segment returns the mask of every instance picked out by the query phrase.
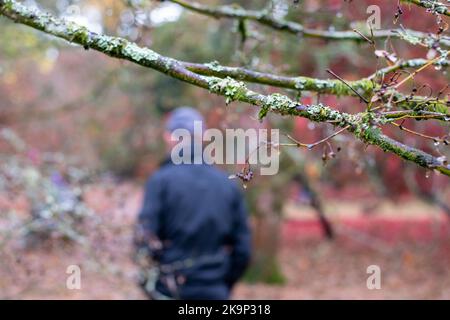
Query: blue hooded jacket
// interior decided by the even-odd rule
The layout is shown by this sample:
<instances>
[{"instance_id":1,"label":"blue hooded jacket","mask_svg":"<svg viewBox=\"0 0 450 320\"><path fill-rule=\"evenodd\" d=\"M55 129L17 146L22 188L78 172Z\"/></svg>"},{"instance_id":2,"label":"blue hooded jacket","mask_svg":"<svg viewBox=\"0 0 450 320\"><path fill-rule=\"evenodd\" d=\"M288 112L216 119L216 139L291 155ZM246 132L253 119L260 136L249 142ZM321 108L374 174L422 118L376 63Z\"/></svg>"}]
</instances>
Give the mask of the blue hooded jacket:
<instances>
[{"instance_id":1,"label":"blue hooded jacket","mask_svg":"<svg viewBox=\"0 0 450 320\"><path fill-rule=\"evenodd\" d=\"M233 286L244 272L249 262L251 249L251 239L246 208L243 196L234 181L229 180L226 174L213 166L205 164L185 164L175 165L168 159L162 164L161 168L148 179L142 209L139 215L138 222L147 236L159 240L162 247L150 248L152 258L161 265L159 278L156 284L156 290L166 296L183 299L228 299Z\"/></svg>"}]
</instances>

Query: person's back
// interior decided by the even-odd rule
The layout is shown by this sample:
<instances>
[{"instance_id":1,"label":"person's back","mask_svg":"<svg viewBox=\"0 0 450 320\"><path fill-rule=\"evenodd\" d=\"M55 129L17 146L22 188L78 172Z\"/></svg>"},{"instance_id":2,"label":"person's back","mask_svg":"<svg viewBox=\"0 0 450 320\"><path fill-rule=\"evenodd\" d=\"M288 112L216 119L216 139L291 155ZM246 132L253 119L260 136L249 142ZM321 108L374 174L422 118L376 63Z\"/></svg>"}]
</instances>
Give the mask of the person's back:
<instances>
[{"instance_id":1,"label":"person's back","mask_svg":"<svg viewBox=\"0 0 450 320\"><path fill-rule=\"evenodd\" d=\"M148 179L142 210L139 217L139 222L146 233L159 240L160 246L152 247L152 257L159 263L159 277L156 283L156 293L175 298L188 299L228 299L231 288L244 271L250 257L250 234L247 222L247 214L242 196L237 186L227 178L225 173L210 165L204 164L184 164L176 165L169 159Z\"/></svg>"}]
</instances>

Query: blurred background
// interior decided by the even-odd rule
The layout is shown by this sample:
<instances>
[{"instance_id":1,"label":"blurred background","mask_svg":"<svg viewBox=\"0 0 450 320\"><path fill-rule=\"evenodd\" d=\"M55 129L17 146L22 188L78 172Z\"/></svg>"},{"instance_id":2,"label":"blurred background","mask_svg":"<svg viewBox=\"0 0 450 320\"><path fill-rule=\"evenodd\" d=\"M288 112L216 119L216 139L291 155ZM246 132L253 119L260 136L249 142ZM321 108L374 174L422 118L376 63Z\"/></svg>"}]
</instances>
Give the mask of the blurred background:
<instances>
[{"instance_id":1,"label":"blurred background","mask_svg":"<svg viewBox=\"0 0 450 320\"><path fill-rule=\"evenodd\" d=\"M254 108L237 102L226 108L223 98L153 71L63 42L0 17L0 199L0 298L125 299L144 299L136 283L137 270L132 259L132 226L141 204L143 183L163 159L162 124L167 112L182 104L196 107L206 116L209 126L222 129L259 127ZM339 135L332 143L336 158L319 148L310 151L291 149L282 151L280 171L276 176L256 177L244 191L250 208L255 250L252 265L232 297L253 299L394 298L425 298L450 299L450 186L448 178L407 163L374 147L368 147L348 135ZM253 69L286 75L328 78L327 69L331 69L345 79L353 81L376 72L377 60L369 44L344 41L327 42L319 39L305 39L249 23L249 38L243 43L238 24L231 20L210 18L188 11L169 1L68 0L28 1L23 4L39 7L87 26L97 32L121 36L173 58L200 63L218 61L224 65L244 65ZM364 26L369 15L366 10L370 4L380 5L382 28L399 27L393 24L398 1L287 0L274 2L273 13L312 28L346 30ZM263 126L277 128L305 143L317 141L333 132L333 128L301 119L269 116ZM253 85L253 89L266 94L281 92L306 103L321 102L346 112L358 112L365 107L357 99L304 93ZM436 18L420 8L403 5L402 26L426 32L437 32ZM448 153L448 148L403 132L394 127L384 132L402 141L432 153ZM386 46L403 59L425 58L428 50L393 39ZM449 77L445 71L429 68L417 76L416 82L426 84L438 91L448 83ZM428 135L441 136L449 134L449 125L415 120L408 126ZM72 263L82 268L82 290L66 290L66 267ZM369 290L366 285L369 265L379 265L382 272L381 290ZM261 10L267 2L259 0L221 1L198 0L211 5L237 3L248 9ZM238 170L233 166L224 166L231 174Z\"/></svg>"}]
</instances>

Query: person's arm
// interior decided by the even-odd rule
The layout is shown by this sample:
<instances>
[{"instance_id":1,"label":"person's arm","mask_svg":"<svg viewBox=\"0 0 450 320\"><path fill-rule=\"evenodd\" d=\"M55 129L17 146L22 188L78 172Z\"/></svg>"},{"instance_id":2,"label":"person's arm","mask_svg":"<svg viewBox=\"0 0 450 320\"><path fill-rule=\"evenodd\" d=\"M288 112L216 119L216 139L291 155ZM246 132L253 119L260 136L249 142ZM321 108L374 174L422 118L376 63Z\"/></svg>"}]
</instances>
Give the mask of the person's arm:
<instances>
[{"instance_id":1,"label":"person's arm","mask_svg":"<svg viewBox=\"0 0 450 320\"><path fill-rule=\"evenodd\" d=\"M236 194L233 207L233 217L234 215L233 229L230 243L232 248L231 257L231 263L226 280L229 287L232 288L234 285L244 273L249 263L251 254L251 232L249 227L247 210L244 199L241 193L236 189Z\"/></svg>"},{"instance_id":2,"label":"person's arm","mask_svg":"<svg viewBox=\"0 0 450 320\"><path fill-rule=\"evenodd\" d=\"M162 247L161 243L158 236L159 235L160 217L162 209L162 205L163 201L162 196L162 181L154 174L146 183L142 207L138 217L137 228L135 238L135 243L138 248L145 248L154 259L157 259Z\"/></svg>"}]
</instances>

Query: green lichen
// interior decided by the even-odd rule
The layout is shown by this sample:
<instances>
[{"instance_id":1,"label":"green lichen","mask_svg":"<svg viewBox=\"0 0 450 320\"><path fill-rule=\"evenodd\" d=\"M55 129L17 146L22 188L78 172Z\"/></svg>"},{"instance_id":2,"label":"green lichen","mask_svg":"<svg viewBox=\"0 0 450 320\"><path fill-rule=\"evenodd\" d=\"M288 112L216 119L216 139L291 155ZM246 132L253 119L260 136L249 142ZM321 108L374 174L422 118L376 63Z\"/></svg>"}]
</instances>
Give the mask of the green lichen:
<instances>
[{"instance_id":1,"label":"green lichen","mask_svg":"<svg viewBox=\"0 0 450 320\"><path fill-rule=\"evenodd\" d=\"M308 106L307 113L309 114L309 118L314 121L322 122L323 121L327 118L327 114L330 112L329 108L321 104L316 104L318 105L314 105Z\"/></svg>"},{"instance_id":2,"label":"green lichen","mask_svg":"<svg viewBox=\"0 0 450 320\"><path fill-rule=\"evenodd\" d=\"M376 145L386 152L391 152L396 154L402 158L406 160L414 162L424 167L429 167L429 163L425 155L417 152L417 150L412 151L409 147L405 146L382 135L381 128L373 126L362 131L358 136L364 141L372 145Z\"/></svg>"},{"instance_id":3,"label":"green lichen","mask_svg":"<svg viewBox=\"0 0 450 320\"><path fill-rule=\"evenodd\" d=\"M127 46L128 42L124 39L106 36L102 36L97 39L96 38L95 44L104 52L111 55L118 55L122 54L122 50Z\"/></svg>"},{"instance_id":4,"label":"green lichen","mask_svg":"<svg viewBox=\"0 0 450 320\"><path fill-rule=\"evenodd\" d=\"M437 103L433 105L433 110L432 111L448 115L448 114L450 114L449 106L448 108L447 104L441 103Z\"/></svg>"},{"instance_id":5,"label":"green lichen","mask_svg":"<svg viewBox=\"0 0 450 320\"><path fill-rule=\"evenodd\" d=\"M443 5L439 5L434 8L434 12L441 14L446 14L448 9L447 8L446 6L442 4Z\"/></svg>"},{"instance_id":6,"label":"green lichen","mask_svg":"<svg viewBox=\"0 0 450 320\"><path fill-rule=\"evenodd\" d=\"M331 81L325 80L319 80L311 78L305 77L298 77L295 80L295 84L294 86L297 90L302 91L312 91L325 92L331 89L333 85L332 86Z\"/></svg>"},{"instance_id":7,"label":"green lichen","mask_svg":"<svg viewBox=\"0 0 450 320\"><path fill-rule=\"evenodd\" d=\"M268 96L264 98L264 104L262 105L258 115L259 119L262 120L266 116L269 111L273 111L278 113L285 114L291 112L292 109L295 109L298 104L287 97L280 94L276 93Z\"/></svg>"},{"instance_id":8,"label":"green lichen","mask_svg":"<svg viewBox=\"0 0 450 320\"><path fill-rule=\"evenodd\" d=\"M66 29L68 37L69 37L69 41L85 45L88 45L90 39L89 34L89 30L85 27L77 25L72 23L68 23Z\"/></svg>"},{"instance_id":9,"label":"green lichen","mask_svg":"<svg viewBox=\"0 0 450 320\"><path fill-rule=\"evenodd\" d=\"M356 117L349 114L339 112L329 107L319 103L315 105L310 105L306 110L307 116L310 120L318 122L335 121L338 125L343 126L351 123L356 121Z\"/></svg>"},{"instance_id":10,"label":"green lichen","mask_svg":"<svg viewBox=\"0 0 450 320\"><path fill-rule=\"evenodd\" d=\"M421 0L420 1L414 0L409 0L409 2L413 2L422 6L428 9L433 13L440 14L447 14L448 10L448 9L445 4L442 3L437 1Z\"/></svg>"},{"instance_id":11,"label":"green lichen","mask_svg":"<svg viewBox=\"0 0 450 320\"><path fill-rule=\"evenodd\" d=\"M395 102L395 105L400 108L406 110L412 110L417 112L419 116L421 111L427 111L440 113L444 115L450 114L450 110L449 109L447 100L442 100L430 99L426 97L422 97L418 96L411 98L406 99L403 95L394 92L392 101Z\"/></svg>"},{"instance_id":12,"label":"green lichen","mask_svg":"<svg viewBox=\"0 0 450 320\"><path fill-rule=\"evenodd\" d=\"M13 7L13 2L9 0L3 0L5 1L0 1L0 4L3 6L4 10L11 10Z\"/></svg>"},{"instance_id":13,"label":"green lichen","mask_svg":"<svg viewBox=\"0 0 450 320\"><path fill-rule=\"evenodd\" d=\"M267 115L270 109L269 105L263 105L263 107L262 105L258 114L258 118L260 121L264 119Z\"/></svg>"},{"instance_id":14,"label":"green lichen","mask_svg":"<svg viewBox=\"0 0 450 320\"><path fill-rule=\"evenodd\" d=\"M223 79L212 77L209 81L209 89L211 92L224 95L226 98L226 105L233 101L240 100L245 97L248 90L243 82L234 79L229 77Z\"/></svg>"},{"instance_id":15,"label":"green lichen","mask_svg":"<svg viewBox=\"0 0 450 320\"><path fill-rule=\"evenodd\" d=\"M379 136L380 132L381 134L381 129L375 125L371 125L367 123L359 123L359 124L355 126L354 133L358 138L370 144L375 144L377 143L375 139L374 138Z\"/></svg>"},{"instance_id":16,"label":"green lichen","mask_svg":"<svg viewBox=\"0 0 450 320\"><path fill-rule=\"evenodd\" d=\"M216 72L220 72L223 71L223 68L218 61L211 61L213 62L206 63L205 66L209 68L211 70Z\"/></svg>"},{"instance_id":17,"label":"green lichen","mask_svg":"<svg viewBox=\"0 0 450 320\"><path fill-rule=\"evenodd\" d=\"M148 48L143 48L139 47L136 43L128 43L123 49L123 53L137 62L146 61L154 61L158 60L159 56L159 54Z\"/></svg>"},{"instance_id":18,"label":"green lichen","mask_svg":"<svg viewBox=\"0 0 450 320\"><path fill-rule=\"evenodd\" d=\"M366 79L355 81L350 81L346 84L339 80L321 80L305 77L296 77L295 80L294 88L300 91L313 91L321 93L330 94L340 96L356 95L347 85L349 85L361 95L368 95L373 92L374 88L372 81Z\"/></svg>"},{"instance_id":19,"label":"green lichen","mask_svg":"<svg viewBox=\"0 0 450 320\"><path fill-rule=\"evenodd\" d=\"M399 36L401 39L406 41L413 45L417 45L423 43L423 38L417 36L409 32L402 30L397 30L397 32Z\"/></svg>"},{"instance_id":20,"label":"green lichen","mask_svg":"<svg viewBox=\"0 0 450 320\"><path fill-rule=\"evenodd\" d=\"M297 106L297 103L293 101L286 96L278 93L277 93L266 96L265 103L270 109L278 111L288 110Z\"/></svg>"}]
</instances>

